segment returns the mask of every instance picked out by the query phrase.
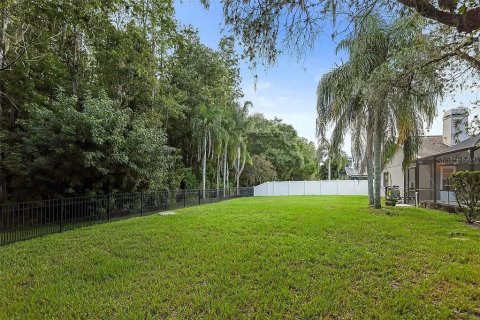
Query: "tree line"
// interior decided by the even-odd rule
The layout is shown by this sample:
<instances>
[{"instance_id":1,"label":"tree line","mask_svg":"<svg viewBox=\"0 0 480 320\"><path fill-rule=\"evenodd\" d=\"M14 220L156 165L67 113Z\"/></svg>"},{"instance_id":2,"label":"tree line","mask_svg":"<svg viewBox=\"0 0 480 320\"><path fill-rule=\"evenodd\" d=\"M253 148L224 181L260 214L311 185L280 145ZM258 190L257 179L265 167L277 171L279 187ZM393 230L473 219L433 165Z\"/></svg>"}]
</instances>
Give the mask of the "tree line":
<instances>
[{"instance_id":1,"label":"tree line","mask_svg":"<svg viewBox=\"0 0 480 320\"><path fill-rule=\"evenodd\" d=\"M150 191L182 188L219 189L251 185L274 179L311 179L319 173L313 144L298 136L294 129L280 120L267 120L260 114L252 114L250 101L245 102L240 84L239 57L235 50L235 38L225 36L214 50L202 44L194 27L181 25L175 18L174 2L167 0L57 0L5 0L0 5L0 201L13 201L137 191Z\"/></svg>"}]
</instances>

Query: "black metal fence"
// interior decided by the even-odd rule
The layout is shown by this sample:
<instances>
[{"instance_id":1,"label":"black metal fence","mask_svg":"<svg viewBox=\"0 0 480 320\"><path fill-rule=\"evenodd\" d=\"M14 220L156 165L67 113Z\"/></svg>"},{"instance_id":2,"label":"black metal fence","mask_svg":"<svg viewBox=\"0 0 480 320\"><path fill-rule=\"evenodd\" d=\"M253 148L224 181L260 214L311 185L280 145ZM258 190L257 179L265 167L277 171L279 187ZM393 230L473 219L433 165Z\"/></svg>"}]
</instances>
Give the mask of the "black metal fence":
<instances>
[{"instance_id":1,"label":"black metal fence","mask_svg":"<svg viewBox=\"0 0 480 320\"><path fill-rule=\"evenodd\" d=\"M61 232L83 226L134 216L138 216L208 203L216 202L233 198L253 196L253 188L240 188L238 196L235 189L231 188L224 192L224 190L206 190L204 199L202 190L188 190L168 191L156 193L126 193L87 197L67 198L27 202L4 204L0 205L0 245L3 245L49 234Z\"/></svg>"}]
</instances>

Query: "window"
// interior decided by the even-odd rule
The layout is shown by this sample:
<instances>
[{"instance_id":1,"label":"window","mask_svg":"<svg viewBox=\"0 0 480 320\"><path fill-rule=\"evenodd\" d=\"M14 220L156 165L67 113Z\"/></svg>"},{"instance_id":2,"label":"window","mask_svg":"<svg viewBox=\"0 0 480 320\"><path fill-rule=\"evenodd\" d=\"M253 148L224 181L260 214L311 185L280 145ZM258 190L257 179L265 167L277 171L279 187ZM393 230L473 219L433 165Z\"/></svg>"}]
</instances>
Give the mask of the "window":
<instances>
[{"instance_id":1,"label":"window","mask_svg":"<svg viewBox=\"0 0 480 320\"><path fill-rule=\"evenodd\" d=\"M456 171L456 167L454 166L444 166L440 168L440 189L443 190L447 190L447 186L450 186L450 176Z\"/></svg>"},{"instance_id":2,"label":"window","mask_svg":"<svg viewBox=\"0 0 480 320\"><path fill-rule=\"evenodd\" d=\"M415 189L416 177L416 169L414 168L409 168L408 173L409 188L411 189Z\"/></svg>"},{"instance_id":3,"label":"window","mask_svg":"<svg viewBox=\"0 0 480 320\"><path fill-rule=\"evenodd\" d=\"M384 176L383 183L384 187L389 186L390 186L391 179L390 178L390 173L388 172L384 172Z\"/></svg>"}]
</instances>

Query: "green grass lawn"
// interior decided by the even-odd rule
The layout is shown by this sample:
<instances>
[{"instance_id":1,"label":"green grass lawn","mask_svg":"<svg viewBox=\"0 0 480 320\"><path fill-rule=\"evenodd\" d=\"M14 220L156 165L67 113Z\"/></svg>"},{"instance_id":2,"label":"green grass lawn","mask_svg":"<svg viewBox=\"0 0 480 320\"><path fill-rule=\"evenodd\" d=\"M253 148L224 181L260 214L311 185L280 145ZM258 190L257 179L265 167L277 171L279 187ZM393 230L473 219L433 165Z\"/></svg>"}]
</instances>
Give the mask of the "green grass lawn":
<instances>
[{"instance_id":1,"label":"green grass lawn","mask_svg":"<svg viewBox=\"0 0 480 320\"><path fill-rule=\"evenodd\" d=\"M366 197L306 197L247 198L180 210L174 215L164 216L156 215L88 227L19 243L0 248L0 318L10 319L45 318L145 319L156 318L316 318L349 319L383 318L479 319L480 315L480 230L465 225L462 217L434 211L412 208L396 208L377 212L366 207Z\"/></svg>"}]
</instances>

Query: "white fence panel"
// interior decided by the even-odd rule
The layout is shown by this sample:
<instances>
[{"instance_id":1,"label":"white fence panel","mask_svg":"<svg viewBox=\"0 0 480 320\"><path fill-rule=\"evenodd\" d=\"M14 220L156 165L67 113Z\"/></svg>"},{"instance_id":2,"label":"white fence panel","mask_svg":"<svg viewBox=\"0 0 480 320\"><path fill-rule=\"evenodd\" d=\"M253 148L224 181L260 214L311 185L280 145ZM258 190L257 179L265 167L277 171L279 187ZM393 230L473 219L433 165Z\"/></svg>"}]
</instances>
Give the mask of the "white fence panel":
<instances>
[{"instance_id":1,"label":"white fence panel","mask_svg":"<svg viewBox=\"0 0 480 320\"><path fill-rule=\"evenodd\" d=\"M338 182L336 181L321 181L321 194L324 195L338 195Z\"/></svg>"},{"instance_id":2,"label":"white fence panel","mask_svg":"<svg viewBox=\"0 0 480 320\"><path fill-rule=\"evenodd\" d=\"M285 196L289 195L289 183L277 182L273 182L274 188L273 187L274 193L274 195L283 196Z\"/></svg>"},{"instance_id":3,"label":"white fence panel","mask_svg":"<svg viewBox=\"0 0 480 320\"><path fill-rule=\"evenodd\" d=\"M277 196L300 195L368 195L368 182L365 180L333 180L331 181L291 181L267 182L254 187L254 196Z\"/></svg>"},{"instance_id":4,"label":"white fence panel","mask_svg":"<svg viewBox=\"0 0 480 320\"><path fill-rule=\"evenodd\" d=\"M306 195L321 195L321 182L319 181L307 181L305 182L306 190Z\"/></svg>"},{"instance_id":5,"label":"white fence panel","mask_svg":"<svg viewBox=\"0 0 480 320\"><path fill-rule=\"evenodd\" d=\"M254 196L263 195L265 196L268 195L268 186L269 182L259 185L254 187Z\"/></svg>"},{"instance_id":6,"label":"white fence panel","mask_svg":"<svg viewBox=\"0 0 480 320\"><path fill-rule=\"evenodd\" d=\"M338 193L336 194L343 195L355 195L356 193L355 187L355 183L351 183L351 181L346 181L342 180L344 181L337 181L338 183Z\"/></svg>"},{"instance_id":7,"label":"white fence panel","mask_svg":"<svg viewBox=\"0 0 480 320\"><path fill-rule=\"evenodd\" d=\"M356 195L368 195L368 181L364 180L359 180L361 181L357 181L355 186L356 190Z\"/></svg>"},{"instance_id":8,"label":"white fence panel","mask_svg":"<svg viewBox=\"0 0 480 320\"><path fill-rule=\"evenodd\" d=\"M288 183L289 189L289 195L305 195L306 193L305 186L305 182L303 181L292 181Z\"/></svg>"}]
</instances>

